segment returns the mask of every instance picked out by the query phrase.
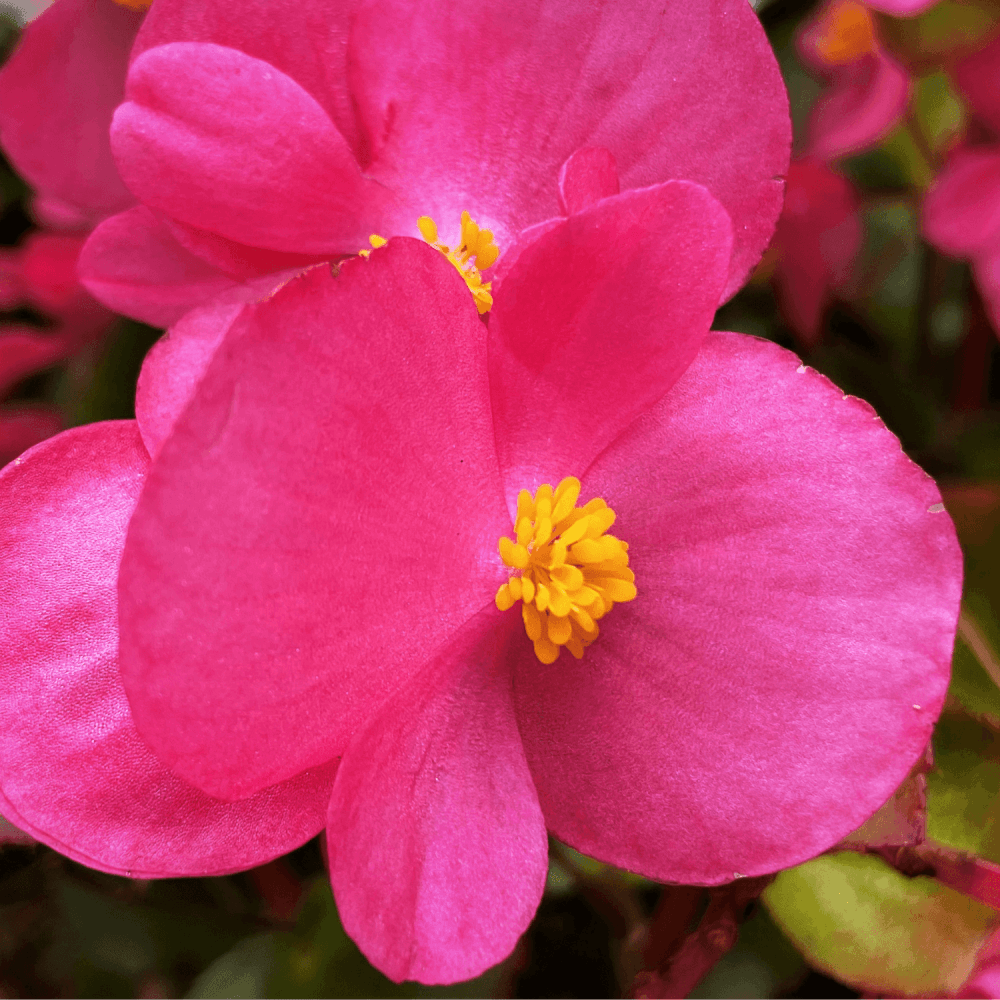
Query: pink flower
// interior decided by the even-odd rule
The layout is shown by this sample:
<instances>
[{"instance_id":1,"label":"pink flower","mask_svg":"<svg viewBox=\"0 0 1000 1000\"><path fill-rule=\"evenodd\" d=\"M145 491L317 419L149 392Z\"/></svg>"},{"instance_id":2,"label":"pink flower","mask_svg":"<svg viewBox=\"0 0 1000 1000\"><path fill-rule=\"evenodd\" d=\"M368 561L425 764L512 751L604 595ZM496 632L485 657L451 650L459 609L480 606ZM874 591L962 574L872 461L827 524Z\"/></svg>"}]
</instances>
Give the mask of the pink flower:
<instances>
[{"instance_id":1,"label":"pink flower","mask_svg":"<svg viewBox=\"0 0 1000 1000\"><path fill-rule=\"evenodd\" d=\"M792 330L806 347L813 347L819 340L824 310L832 294L843 288L851 276L854 263L862 243L863 231L857 196L849 181L819 161L806 159L791 162L786 185L786 199L772 246L777 256L774 279L779 306Z\"/></svg>"},{"instance_id":2,"label":"pink flower","mask_svg":"<svg viewBox=\"0 0 1000 1000\"><path fill-rule=\"evenodd\" d=\"M955 80L983 125L993 133L988 141L963 145L954 150L926 196L923 208L923 228L926 238L944 253L963 258L971 262L974 277L995 330L1000 331L1000 144L995 139L1000 133L1000 83L996 72L1000 51L1000 35L982 49L959 62L954 71Z\"/></svg>"},{"instance_id":3,"label":"pink flower","mask_svg":"<svg viewBox=\"0 0 1000 1000\"><path fill-rule=\"evenodd\" d=\"M468 978L507 955L533 915L546 877L546 829L581 850L660 880L715 884L792 865L835 844L886 800L925 746L944 697L961 587L960 551L937 490L863 402L847 397L775 344L708 329L731 266L728 214L700 185L672 182L580 201L575 212L512 249L495 282L487 327L453 264L423 242L404 238L337 267L315 266L257 305L214 305L188 314L146 363L137 404L138 422L81 427L43 443L0 475L0 548L19 573L0 572L0 642L13 651L0 713L0 809L28 832L95 867L161 875L245 868L327 827L331 877L344 925L374 963L390 976L438 983Z\"/></svg>"},{"instance_id":4,"label":"pink flower","mask_svg":"<svg viewBox=\"0 0 1000 1000\"><path fill-rule=\"evenodd\" d=\"M806 65L828 83L827 89L817 100L809 120L806 154L827 160L862 151L885 139L902 119L909 101L911 86L909 74L880 44L875 23L867 7L889 11L893 7L908 7L915 13L920 4L902 3L864 4L855 0L830 0L798 36L798 51Z\"/></svg>"},{"instance_id":5,"label":"pink flower","mask_svg":"<svg viewBox=\"0 0 1000 1000\"><path fill-rule=\"evenodd\" d=\"M88 230L106 217L129 207L135 201L122 182L112 158L108 135L113 110L122 100L128 55L143 15L114 0L58 0L25 27L17 49L0 72L0 143L15 169L36 189L35 211L42 224L61 229Z\"/></svg>"},{"instance_id":6,"label":"pink flower","mask_svg":"<svg viewBox=\"0 0 1000 1000\"><path fill-rule=\"evenodd\" d=\"M82 288L76 278L76 261L84 238L71 235L36 231L28 235L19 247L4 252L0 259L0 309L7 310L28 307L52 321L52 327L44 329L25 323L6 323L0 326L0 399L7 395L18 381L63 360L105 333L113 316ZM55 409L38 405L8 404L0 407L0 466L27 448L62 429L61 418Z\"/></svg>"},{"instance_id":7,"label":"pink flower","mask_svg":"<svg viewBox=\"0 0 1000 1000\"><path fill-rule=\"evenodd\" d=\"M509 247L520 231L573 211L572 200L594 185L604 194L601 156L615 160L625 189L641 188L675 177L706 185L730 212L737 238L724 297L734 293L764 250L778 214L789 139L786 98L776 63L754 13L743 0L583 3L578 0L527 0L471 6L454 0L321 1L292 13L265 0L159 0L146 19L133 51L124 104L116 111L110 135L121 176L142 204L101 224L88 245L80 268L88 288L114 309L165 326L196 304L251 281L359 251L371 234L418 236L417 218L435 220L445 243L455 244L463 211ZM576 163L580 190L564 205L555 198L554 176L573 153L598 148Z\"/></svg>"}]
</instances>

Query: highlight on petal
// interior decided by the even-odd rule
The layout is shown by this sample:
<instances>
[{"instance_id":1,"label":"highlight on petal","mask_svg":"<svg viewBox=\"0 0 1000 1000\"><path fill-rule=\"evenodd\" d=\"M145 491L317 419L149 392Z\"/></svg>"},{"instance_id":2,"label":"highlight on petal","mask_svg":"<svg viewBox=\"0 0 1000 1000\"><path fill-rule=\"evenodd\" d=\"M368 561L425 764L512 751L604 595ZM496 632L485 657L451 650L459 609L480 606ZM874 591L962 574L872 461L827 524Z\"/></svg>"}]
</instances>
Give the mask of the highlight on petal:
<instances>
[{"instance_id":1,"label":"highlight on petal","mask_svg":"<svg viewBox=\"0 0 1000 1000\"><path fill-rule=\"evenodd\" d=\"M331 799L327 832L331 878L343 926L374 965L394 980L449 983L471 978L508 956L527 927L541 898L547 870L547 841L544 822L526 762L511 701L508 645L519 622L489 608L472 616L417 676L378 711L345 751Z\"/></svg>"},{"instance_id":2,"label":"highlight on petal","mask_svg":"<svg viewBox=\"0 0 1000 1000\"><path fill-rule=\"evenodd\" d=\"M541 665L524 641L514 679L518 721L548 828L580 851L659 880L710 885L782 869L822 852L857 827L891 795L926 745L946 693L962 583L961 553L931 478L910 461L867 404L847 396L777 345L738 334L712 333L676 386L605 451L583 479L583 490L604 497L617 513L616 528L627 539L639 595L602 622L602 633L573 671Z\"/></svg>"},{"instance_id":3,"label":"highlight on petal","mask_svg":"<svg viewBox=\"0 0 1000 1000\"><path fill-rule=\"evenodd\" d=\"M755 13L743 0L710 0L694 5L681 0L595 4L571 0L521 0L473 7L455 0L389 0L363 6L354 18L349 45L349 82L371 157L370 173L397 191L406 191L424 213L440 221L467 210L505 246L522 230L560 213L555 180L565 160L582 147L604 147L615 157L623 191L682 178L705 185L733 219L735 242L724 298L740 287L770 238L779 211L790 140L787 100L778 68ZM469 89L468 80L489 81L489 85Z\"/></svg>"},{"instance_id":4,"label":"highlight on petal","mask_svg":"<svg viewBox=\"0 0 1000 1000\"><path fill-rule=\"evenodd\" d=\"M127 524L144 479L148 461L133 421L81 426L43 442L0 472L0 599L6 611L0 622L5 697L0 704L0 794L9 820L46 844L96 869L140 877L216 874L247 868L289 851L321 829L336 764L321 767L236 804L220 802L184 783L156 758L135 730L117 669L116 576Z\"/></svg>"},{"instance_id":5,"label":"highlight on petal","mask_svg":"<svg viewBox=\"0 0 1000 1000\"><path fill-rule=\"evenodd\" d=\"M118 174L110 150L108 131L113 110L122 99L129 51L143 16L113 3L90 0L58 0L26 26L17 49L0 72L0 144L15 167L39 191L73 207L92 225L107 215L123 210L134 201Z\"/></svg>"},{"instance_id":6,"label":"highlight on petal","mask_svg":"<svg viewBox=\"0 0 1000 1000\"><path fill-rule=\"evenodd\" d=\"M487 384L485 332L465 283L442 254L418 240L397 239L363 259L345 261L334 278L328 265L317 266L245 312L230 329L156 459L130 528L120 575L122 674L138 727L157 754L188 781L219 797L239 798L340 754L355 731L471 613L489 602L502 578L495 539L510 527L500 489Z\"/></svg>"},{"instance_id":7,"label":"highlight on petal","mask_svg":"<svg viewBox=\"0 0 1000 1000\"><path fill-rule=\"evenodd\" d=\"M133 63L128 74L127 101L116 110L111 131L112 147L126 184L147 205L189 225L250 246L288 253L330 255L355 252L380 225L383 210L393 201L387 189L363 177L354 155L324 109L296 81L269 64L234 49L207 43L176 42L145 51Z\"/></svg>"},{"instance_id":8,"label":"highlight on petal","mask_svg":"<svg viewBox=\"0 0 1000 1000\"><path fill-rule=\"evenodd\" d=\"M547 230L531 246L519 250L516 261L494 288L495 300L489 327L490 380L497 445L509 503L519 490L578 474L636 415L665 393L692 360L711 323L730 266L731 224L723 208L704 188L688 182L674 181L604 199Z\"/></svg>"},{"instance_id":9,"label":"highlight on petal","mask_svg":"<svg viewBox=\"0 0 1000 1000\"><path fill-rule=\"evenodd\" d=\"M79 272L81 282L94 297L118 312L157 327L167 327L181 318L190 309L236 286L234 279L181 247L164 223L143 205L103 221L91 234L80 255Z\"/></svg>"}]
</instances>

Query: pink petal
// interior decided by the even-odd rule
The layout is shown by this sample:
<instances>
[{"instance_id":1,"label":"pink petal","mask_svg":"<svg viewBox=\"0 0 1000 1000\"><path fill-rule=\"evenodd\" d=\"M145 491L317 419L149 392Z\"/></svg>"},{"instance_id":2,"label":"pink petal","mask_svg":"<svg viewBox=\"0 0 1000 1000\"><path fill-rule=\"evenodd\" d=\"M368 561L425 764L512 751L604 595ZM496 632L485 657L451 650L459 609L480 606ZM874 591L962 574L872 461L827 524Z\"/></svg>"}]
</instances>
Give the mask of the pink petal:
<instances>
[{"instance_id":1,"label":"pink petal","mask_svg":"<svg viewBox=\"0 0 1000 1000\"><path fill-rule=\"evenodd\" d=\"M411 199L447 232L463 210L496 233L502 250L523 229L559 213L556 179L563 161L582 146L605 146L615 157L623 188L641 188L673 178L693 180L707 187L732 216L736 241L726 296L738 289L770 238L782 201L780 179L787 165L790 136L786 97L776 63L756 16L744 0L715 0L695 5L685 2L593 4L570 0L512 0L504 4L470 5L451 0L385 0L362 8L353 25L349 53L350 85L371 153L371 173Z\"/></svg>"},{"instance_id":2,"label":"pink petal","mask_svg":"<svg viewBox=\"0 0 1000 1000\"><path fill-rule=\"evenodd\" d=\"M601 147L583 147L572 154L563 165L559 174L559 201L563 216L580 212L600 200L620 193L616 162L610 151Z\"/></svg>"},{"instance_id":3,"label":"pink petal","mask_svg":"<svg viewBox=\"0 0 1000 1000\"><path fill-rule=\"evenodd\" d=\"M1000 147L961 147L952 154L945 168L938 176L925 198L923 209L923 230L928 240L947 253L963 255L983 249L1000 238Z\"/></svg>"},{"instance_id":4,"label":"pink petal","mask_svg":"<svg viewBox=\"0 0 1000 1000\"><path fill-rule=\"evenodd\" d=\"M522 252L495 291L495 303L490 319L490 378L498 452L508 495L569 475L579 475L602 448L672 385L692 360L711 323L726 277L730 259L731 227L725 211L704 188L688 182L676 181L607 198L555 226Z\"/></svg>"},{"instance_id":5,"label":"pink petal","mask_svg":"<svg viewBox=\"0 0 1000 1000\"><path fill-rule=\"evenodd\" d=\"M465 284L445 257L419 240L395 240L369 258L346 261L335 279L324 264L293 280L234 324L156 461L132 524L121 570L122 672L138 727L157 753L192 784L223 797L241 797L341 753L359 724L418 668L452 631L492 597L502 577L496 540L511 527L501 499L486 378L486 334Z\"/></svg>"},{"instance_id":6,"label":"pink petal","mask_svg":"<svg viewBox=\"0 0 1000 1000\"><path fill-rule=\"evenodd\" d=\"M183 42L147 50L134 61L128 74L127 102L116 111L110 135L120 170L131 190L147 204L191 226L211 231L239 243L296 254L352 253L365 246L391 196L383 187L363 177L353 154L323 108L296 81L265 62L216 44Z\"/></svg>"},{"instance_id":7,"label":"pink petal","mask_svg":"<svg viewBox=\"0 0 1000 1000\"><path fill-rule=\"evenodd\" d=\"M835 70L832 83L816 102L809 120L809 154L827 160L862 151L875 145L887 136L903 118L909 99L911 84L908 72L889 55L880 50Z\"/></svg>"},{"instance_id":8,"label":"pink petal","mask_svg":"<svg viewBox=\"0 0 1000 1000\"><path fill-rule=\"evenodd\" d=\"M774 278L779 304L790 326L806 346L814 346L819 336L823 312L831 291L841 287L849 278L863 239L863 229L857 197L850 182L821 162L800 159L790 165L783 213L778 224L773 245L779 256Z\"/></svg>"},{"instance_id":9,"label":"pink petal","mask_svg":"<svg viewBox=\"0 0 1000 1000\"><path fill-rule=\"evenodd\" d=\"M365 163L365 152L359 144L354 102L345 85L348 32L358 0L313 0L290 11L276 7L272 0L209 0L194 4L184 0L159 0L147 16L134 46L133 59L148 49L171 42L211 42L240 50L269 64L297 81L327 112L360 162Z\"/></svg>"},{"instance_id":10,"label":"pink petal","mask_svg":"<svg viewBox=\"0 0 1000 1000\"><path fill-rule=\"evenodd\" d=\"M243 310L243 303L217 302L190 311L155 344L145 358L137 384L135 406L137 423L144 444L150 456L155 459L163 443L194 393L216 350L232 324Z\"/></svg>"},{"instance_id":11,"label":"pink petal","mask_svg":"<svg viewBox=\"0 0 1000 1000\"><path fill-rule=\"evenodd\" d=\"M331 878L343 926L375 966L394 980L449 983L472 978L509 955L529 923L544 891L548 839L513 712L507 654L511 636L521 629L520 619L489 608L473 617L407 687L390 699L347 748L335 783L327 829Z\"/></svg>"},{"instance_id":12,"label":"pink petal","mask_svg":"<svg viewBox=\"0 0 1000 1000\"><path fill-rule=\"evenodd\" d=\"M31 405L9 406L0 407L0 466L11 461L27 449L62 430L62 418L59 412L52 408Z\"/></svg>"},{"instance_id":13,"label":"pink petal","mask_svg":"<svg viewBox=\"0 0 1000 1000\"><path fill-rule=\"evenodd\" d=\"M92 224L104 216L125 209L133 200L120 179L111 154L108 133L112 112L122 98L128 54L143 15L104 0L58 0L25 28L19 47L0 72L0 137L5 152L20 174L42 192L79 209Z\"/></svg>"},{"instance_id":14,"label":"pink petal","mask_svg":"<svg viewBox=\"0 0 1000 1000\"><path fill-rule=\"evenodd\" d=\"M6 612L0 624L0 641L6 651L5 695L0 704L0 783L10 819L35 837L93 868L139 876L216 874L257 865L304 842L321 829L335 765L313 771L235 805L211 799L167 771L136 733L118 674L115 593L117 569L128 521L142 485L148 461L132 421L81 426L44 442L0 472L0 597Z\"/></svg>"},{"instance_id":15,"label":"pink petal","mask_svg":"<svg viewBox=\"0 0 1000 1000\"><path fill-rule=\"evenodd\" d=\"M93 295L112 309L157 327L166 327L177 321L191 308L235 287L234 280L181 247L163 223L143 205L112 217L96 228L82 250L79 263L80 280Z\"/></svg>"},{"instance_id":16,"label":"pink petal","mask_svg":"<svg viewBox=\"0 0 1000 1000\"><path fill-rule=\"evenodd\" d=\"M62 339L55 333L28 326L17 325L3 328L0 334L0 396L4 395L18 381L59 361L64 355Z\"/></svg>"},{"instance_id":17,"label":"pink petal","mask_svg":"<svg viewBox=\"0 0 1000 1000\"><path fill-rule=\"evenodd\" d=\"M977 257L973 262L973 274L989 318L995 332L1000 336L1000 245L996 245Z\"/></svg>"},{"instance_id":18,"label":"pink petal","mask_svg":"<svg viewBox=\"0 0 1000 1000\"><path fill-rule=\"evenodd\" d=\"M540 666L525 638L514 684L518 719L547 824L556 835L589 854L660 880L712 884L792 866L836 844L884 803L923 751L945 696L961 590L961 554L934 482L909 460L867 404L842 392L777 345L737 334L711 333L694 363L670 393L605 452L584 479L584 496L603 496L618 515L614 533L628 542L639 595L601 620L601 635L579 662L562 657L549 667Z\"/></svg>"},{"instance_id":19,"label":"pink petal","mask_svg":"<svg viewBox=\"0 0 1000 1000\"><path fill-rule=\"evenodd\" d=\"M953 76L960 89L968 99L976 113L996 129L1000 131L1000 79L998 79L997 66L1000 59L1000 34L996 34L992 40L977 51L960 60L953 69Z\"/></svg>"},{"instance_id":20,"label":"pink petal","mask_svg":"<svg viewBox=\"0 0 1000 1000\"><path fill-rule=\"evenodd\" d=\"M865 0L865 5L870 8L896 17L909 17L918 15L938 1L936 0Z\"/></svg>"}]
</instances>

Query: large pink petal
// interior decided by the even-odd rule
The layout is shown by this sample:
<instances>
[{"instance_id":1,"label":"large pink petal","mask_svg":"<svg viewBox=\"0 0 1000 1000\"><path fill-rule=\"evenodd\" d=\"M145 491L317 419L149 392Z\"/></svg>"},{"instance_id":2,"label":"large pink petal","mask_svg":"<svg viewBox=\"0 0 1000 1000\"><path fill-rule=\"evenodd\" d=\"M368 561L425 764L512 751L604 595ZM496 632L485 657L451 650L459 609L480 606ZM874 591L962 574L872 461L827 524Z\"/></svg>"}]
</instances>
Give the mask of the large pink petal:
<instances>
[{"instance_id":1,"label":"large pink petal","mask_svg":"<svg viewBox=\"0 0 1000 1000\"><path fill-rule=\"evenodd\" d=\"M502 578L495 544L511 525L501 499L487 389L485 332L465 283L441 254L417 240L397 240L365 259L346 261L335 278L324 264L291 281L267 301L250 307L231 329L154 465L130 530L121 572L122 671L138 727L159 755L191 782L220 796L240 797L342 752L353 732L474 610L484 606Z\"/></svg>"},{"instance_id":2,"label":"large pink petal","mask_svg":"<svg viewBox=\"0 0 1000 1000\"><path fill-rule=\"evenodd\" d=\"M368 244L368 236L377 229L390 196L384 187L363 177L354 155L324 109L293 79L267 63L230 48L208 43L180 42L149 49L135 60L128 74L127 101L116 111L111 132L112 146L126 184L145 204L190 225L247 245L296 254L334 254L355 252Z\"/></svg>"},{"instance_id":3,"label":"large pink petal","mask_svg":"<svg viewBox=\"0 0 1000 1000\"><path fill-rule=\"evenodd\" d=\"M601 634L579 663L563 655L549 668L538 663L526 638L514 685L519 722L547 824L555 834L589 854L664 881L717 883L791 866L835 844L885 802L926 745L946 692L962 582L961 552L933 481L909 460L866 402L846 396L777 345L738 334L713 333L674 389L601 456L583 480L585 497L601 495L618 514L614 533L627 541L639 596L601 619Z\"/></svg>"},{"instance_id":4,"label":"large pink petal","mask_svg":"<svg viewBox=\"0 0 1000 1000\"><path fill-rule=\"evenodd\" d=\"M153 346L144 360L137 384L135 406L137 424L144 444L150 456L155 459L178 418L192 397L214 354L232 324L243 310L243 303L216 302L190 311Z\"/></svg>"},{"instance_id":5,"label":"large pink petal","mask_svg":"<svg viewBox=\"0 0 1000 1000\"><path fill-rule=\"evenodd\" d=\"M312 0L307 4L282 6L271 0L208 0L194 4L187 0L158 0L143 24L132 53L133 59L148 49L172 42L210 42L237 49L266 62L295 80L323 106L361 163L366 164L366 152L359 143L354 103L346 87L347 40L351 18L362 0Z\"/></svg>"},{"instance_id":6,"label":"large pink petal","mask_svg":"<svg viewBox=\"0 0 1000 1000\"><path fill-rule=\"evenodd\" d=\"M835 70L831 84L816 102L811 114L808 127L809 142L808 153L822 159L832 159L870 148L886 137L903 118L909 99L911 83L908 72L889 55L880 50Z\"/></svg>"},{"instance_id":7,"label":"large pink petal","mask_svg":"<svg viewBox=\"0 0 1000 1000\"><path fill-rule=\"evenodd\" d=\"M497 233L502 249L522 229L560 213L557 180L562 163L581 146L604 146L616 159L623 189L645 187L676 177L704 184L732 216L736 241L726 295L738 289L770 238L782 202L780 178L787 165L790 136L787 102L777 65L756 17L744 0L665 0L661 3L566 0L526 0L474 5L455 0L385 0L367 5L357 16L350 39L350 84L372 155L371 172L435 217L447 243L463 210Z\"/></svg>"},{"instance_id":8,"label":"large pink petal","mask_svg":"<svg viewBox=\"0 0 1000 1000\"><path fill-rule=\"evenodd\" d=\"M0 466L9 462L26 450L41 441L58 433L63 425L61 414L53 408L32 405L8 406L0 407Z\"/></svg>"},{"instance_id":9,"label":"large pink petal","mask_svg":"<svg viewBox=\"0 0 1000 1000\"><path fill-rule=\"evenodd\" d=\"M136 733L117 669L116 576L127 523L143 483L148 460L133 422L81 426L44 442L0 472L0 599L6 612L0 621L5 695L0 704L0 784L7 817L33 836L93 868L139 876L214 874L253 866L296 847L321 829L336 765L327 765L233 805L210 798L167 771Z\"/></svg>"},{"instance_id":10,"label":"large pink petal","mask_svg":"<svg viewBox=\"0 0 1000 1000\"><path fill-rule=\"evenodd\" d=\"M779 303L788 322L803 343L811 347L819 337L823 310L831 291L843 285L848 279L864 237L857 196L850 182L819 161L799 160L790 165L783 213L779 220L773 245L779 256L774 278Z\"/></svg>"},{"instance_id":11,"label":"large pink petal","mask_svg":"<svg viewBox=\"0 0 1000 1000\"><path fill-rule=\"evenodd\" d=\"M996 129L1000 131L1000 76L997 72L998 61L1000 61L1000 34L997 34L991 41L976 52L969 55L957 63L953 71L954 79L971 104L976 113Z\"/></svg>"},{"instance_id":12,"label":"large pink petal","mask_svg":"<svg viewBox=\"0 0 1000 1000\"><path fill-rule=\"evenodd\" d=\"M94 230L81 252L79 263L80 281L97 299L119 312L157 327L167 327L179 319L191 308L235 287L235 280L182 248L164 224L144 206L138 206L128 211L109 218Z\"/></svg>"},{"instance_id":13,"label":"large pink petal","mask_svg":"<svg viewBox=\"0 0 1000 1000\"><path fill-rule=\"evenodd\" d=\"M947 253L963 255L977 251L1000 239L1000 147L965 147L955 151L927 194L923 208L923 231L928 240Z\"/></svg>"},{"instance_id":14,"label":"large pink petal","mask_svg":"<svg viewBox=\"0 0 1000 1000\"><path fill-rule=\"evenodd\" d=\"M728 271L732 241L729 217L715 199L700 185L675 181L606 198L548 230L534 244L520 252L512 268L495 289L495 303L490 319L490 378L498 453L508 495L579 472L638 414L666 392L693 359L711 323Z\"/></svg>"},{"instance_id":15,"label":"large pink petal","mask_svg":"<svg viewBox=\"0 0 1000 1000\"><path fill-rule=\"evenodd\" d=\"M376 967L395 980L447 983L472 978L509 955L532 918L544 888L547 865L547 834L514 716L507 652L512 634L521 622L490 607L472 618L408 686L391 698L347 748L335 781L327 830L331 876L339 912L345 928Z\"/></svg>"},{"instance_id":16,"label":"large pink petal","mask_svg":"<svg viewBox=\"0 0 1000 1000\"><path fill-rule=\"evenodd\" d=\"M50 195L81 210L92 224L105 216L123 209L134 201L120 179L111 154L108 133L113 110L122 99L129 51L143 15L106 0L58 0L25 28L19 47L0 72L0 143L18 171L45 195Z\"/></svg>"}]
</instances>

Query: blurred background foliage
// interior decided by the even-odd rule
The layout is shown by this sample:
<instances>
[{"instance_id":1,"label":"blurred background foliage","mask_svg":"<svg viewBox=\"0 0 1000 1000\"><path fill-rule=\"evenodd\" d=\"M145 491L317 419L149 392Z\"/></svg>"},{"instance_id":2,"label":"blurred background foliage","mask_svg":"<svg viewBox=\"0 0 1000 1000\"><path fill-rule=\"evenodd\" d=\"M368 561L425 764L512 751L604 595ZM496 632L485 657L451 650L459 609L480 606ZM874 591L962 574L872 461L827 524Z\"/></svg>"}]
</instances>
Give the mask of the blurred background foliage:
<instances>
[{"instance_id":1,"label":"blurred background foliage","mask_svg":"<svg viewBox=\"0 0 1000 1000\"><path fill-rule=\"evenodd\" d=\"M954 878L922 856L858 851L901 841L859 833L852 850L834 852L777 876L758 901L740 905L740 937L694 989L694 997L935 996L960 994L989 955L1000 913L984 902L1000 885L981 891L962 875L966 854L1000 865L1000 351L966 263L943 256L920 236L921 200L950 150L970 127L969 112L948 71L955 53L973 49L1000 26L999 0L944 0L915 18L874 17L881 43L910 73L915 84L904 120L873 147L837 160L836 171L850 182L860 222L860 247L826 301L811 337L791 324L776 292L778 274L795 248L773 246L747 287L719 311L715 326L765 337L796 351L844 391L868 400L914 459L939 481L966 553L966 586L950 696L933 742L934 767L910 780L886 808L884 823L919 830L946 851ZM508 960L474 981L443 989L391 983L373 969L342 930L326 877L318 839L260 869L230 877L147 882L102 875L35 844L9 843L0 850L0 996L101 997L410 997L443 996L590 997L644 994L639 970L655 967L702 919L710 900L704 891L661 887L553 844L546 895L530 928ZM9 388L4 403L55 406L64 426L131 416L135 383L143 356L161 332L118 318L101 339ZM795 39L819 7L807 0L764 0L755 4L787 80L798 151L802 150L809 114L824 87L804 63ZM18 247L32 231L27 188L6 163L0 163L0 252ZM0 11L0 59L17 43L18 14ZM30 308L18 307L0 319L45 330L50 320Z\"/></svg>"}]
</instances>

